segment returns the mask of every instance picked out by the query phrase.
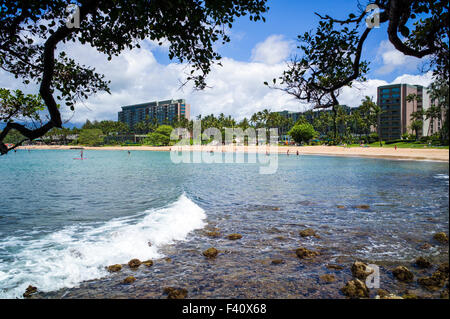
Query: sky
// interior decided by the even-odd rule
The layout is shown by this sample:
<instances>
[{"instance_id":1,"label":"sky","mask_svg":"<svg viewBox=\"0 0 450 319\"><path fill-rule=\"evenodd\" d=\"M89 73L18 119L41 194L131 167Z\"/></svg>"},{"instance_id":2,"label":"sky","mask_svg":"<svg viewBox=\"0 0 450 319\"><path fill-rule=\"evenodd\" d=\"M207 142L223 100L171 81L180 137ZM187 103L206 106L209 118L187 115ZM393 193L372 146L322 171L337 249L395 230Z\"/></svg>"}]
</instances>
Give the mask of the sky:
<instances>
[{"instance_id":1,"label":"sky","mask_svg":"<svg viewBox=\"0 0 450 319\"><path fill-rule=\"evenodd\" d=\"M141 49L128 50L108 62L106 57L91 47L78 44L71 44L60 47L82 64L93 67L111 81L111 94L101 92L76 105L75 113L62 109L63 119L78 126L87 120L117 120L117 112L121 110L121 106L148 102L156 100L179 99L184 98L191 107L191 118L201 115L225 113L239 120L263 109L276 110L302 111L311 109L311 105L305 105L286 93L266 87L264 83L280 76L286 68L286 60L301 52L296 48L296 39L298 35L315 29L320 19L313 13L328 14L337 18L346 18L350 12L357 12L357 0L320 0L310 1L288 0L268 0L269 11L265 14L266 22L254 22L249 20L247 16L239 18L228 32L232 41L224 45L218 45L214 48L223 56L223 67L214 66L207 79L208 88L202 91L193 90L192 85L181 87L185 66L168 59L168 45L159 46L148 40L144 40ZM427 85L431 82L431 73L422 74L420 70L423 63L420 59L405 56L394 48L387 39L386 26L371 31L363 51L364 60L370 61L370 70L365 83L356 83L353 88L345 88L340 97L340 103L356 108L367 94L376 100L376 87L392 83L403 83ZM20 82L7 73L0 71L0 87L13 89L20 88L29 93L38 93L38 86L24 87Z\"/></svg>"}]
</instances>

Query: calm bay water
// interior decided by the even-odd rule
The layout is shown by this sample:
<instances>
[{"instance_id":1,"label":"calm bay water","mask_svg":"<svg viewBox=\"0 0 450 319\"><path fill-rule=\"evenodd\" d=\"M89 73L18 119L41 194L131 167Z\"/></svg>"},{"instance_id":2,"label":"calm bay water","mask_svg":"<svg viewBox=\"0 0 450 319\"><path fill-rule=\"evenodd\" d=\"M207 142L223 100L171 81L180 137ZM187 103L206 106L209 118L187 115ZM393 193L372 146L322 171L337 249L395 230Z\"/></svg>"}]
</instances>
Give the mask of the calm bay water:
<instances>
[{"instance_id":1,"label":"calm bay water","mask_svg":"<svg viewBox=\"0 0 450 319\"><path fill-rule=\"evenodd\" d=\"M75 287L81 282L110 276L103 267L116 263L125 263L132 258L155 259L170 255L173 249L182 243L192 251L215 245L226 250L238 249L245 256L240 260L250 266L261 259L274 257L299 245L298 230L308 226L316 229L323 239L305 239L303 245L328 251L328 262L335 262L344 257L383 263L408 262L424 252L418 248L438 231L448 231L449 216L448 163L400 161L358 158L280 155L278 171L272 175L259 175L257 164L173 164L167 152L134 151L130 157L126 151L85 151L86 160L72 160L80 154L76 151L23 150L0 157L0 191L2 202L0 209L0 297L19 297L30 283L43 291L51 292L66 287ZM245 236L240 242L228 242L222 239L215 243L200 234L205 227L218 227L224 234L237 232ZM439 261L448 259L448 246L435 245L427 254ZM295 265L285 271L286 280L309 273ZM286 238L282 244L273 244L274 236ZM177 269L178 273L189 272L190 264ZM227 297L230 288L213 295ZM184 258L194 264L197 260L188 254ZM357 209L356 205L370 205L369 209Z\"/></svg>"}]
</instances>

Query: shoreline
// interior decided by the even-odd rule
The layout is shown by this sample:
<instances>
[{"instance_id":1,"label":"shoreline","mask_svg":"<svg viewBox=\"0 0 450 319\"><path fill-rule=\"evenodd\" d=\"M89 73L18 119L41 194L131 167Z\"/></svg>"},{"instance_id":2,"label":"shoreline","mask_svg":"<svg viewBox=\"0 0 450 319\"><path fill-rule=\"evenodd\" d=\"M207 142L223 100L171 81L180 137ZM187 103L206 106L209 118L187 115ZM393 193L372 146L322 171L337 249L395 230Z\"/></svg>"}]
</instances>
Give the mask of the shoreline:
<instances>
[{"instance_id":1,"label":"shoreline","mask_svg":"<svg viewBox=\"0 0 450 319\"><path fill-rule=\"evenodd\" d=\"M302 155L331 156L351 157L372 158L395 160L430 161L445 162L449 162L449 149L429 149L397 148L399 149L375 147L346 148L338 146L278 146L277 150L278 154L286 154L288 150L290 155L295 156L297 151ZM53 145L34 145L30 146L23 146L16 148L22 150L26 149L47 150L69 150L78 147L83 147L84 150L110 150L133 151L159 151L168 152L172 150L182 149L178 146L163 146L159 147L151 146L109 146L99 147L77 146ZM246 146L223 146L194 145L183 147L189 151L204 151L229 152L262 153L266 152L266 147Z\"/></svg>"}]
</instances>

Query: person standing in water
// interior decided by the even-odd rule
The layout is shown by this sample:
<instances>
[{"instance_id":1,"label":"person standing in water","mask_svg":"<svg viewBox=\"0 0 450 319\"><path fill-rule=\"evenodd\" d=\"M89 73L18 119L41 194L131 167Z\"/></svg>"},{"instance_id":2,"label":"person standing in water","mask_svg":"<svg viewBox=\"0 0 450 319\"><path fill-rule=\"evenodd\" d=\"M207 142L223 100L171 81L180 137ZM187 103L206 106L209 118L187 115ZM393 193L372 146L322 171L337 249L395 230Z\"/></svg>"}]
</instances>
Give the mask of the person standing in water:
<instances>
[{"instance_id":1,"label":"person standing in water","mask_svg":"<svg viewBox=\"0 0 450 319\"><path fill-rule=\"evenodd\" d=\"M83 150L81 150L80 153L80 158L83 159Z\"/></svg>"}]
</instances>

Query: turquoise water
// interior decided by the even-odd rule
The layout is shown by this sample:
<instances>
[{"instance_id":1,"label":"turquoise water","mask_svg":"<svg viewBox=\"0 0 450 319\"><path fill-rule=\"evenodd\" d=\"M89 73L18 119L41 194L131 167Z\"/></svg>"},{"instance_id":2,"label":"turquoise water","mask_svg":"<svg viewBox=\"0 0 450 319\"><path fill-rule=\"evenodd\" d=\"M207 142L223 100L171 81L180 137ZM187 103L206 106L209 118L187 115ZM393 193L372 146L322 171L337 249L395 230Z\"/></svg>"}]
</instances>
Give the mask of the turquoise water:
<instances>
[{"instance_id":1,"label":"turquoise water","mask_svg":"<svg viewBox=\"0 0 450 319\"><path fill-rule=\"evenodd\" d=\"M0 190L2 201L0 208L0 297L19 297L30 283L45 291L52 291L66 287L73 287L84 281L107 276L104 266L115 263L125 263L132 258L148 259L165 257L164 248L184 240L201 249L201 244L195 234L209 224L218 225L223 232L238 232L254 240L254 247L266 249L260 240L265 238L268 229L289 230L292 225L302 225L325 231L324 239L335 251L336 255L350 255L355 258L377 261L406 261L420 253L418 246L438 231L448 231L448 163L400 161L360 158L279 155L277 174L260 175L258 164L173 164L167 152L134 151L129 157L126 151L84 151L85 160L72 160L80 154L75 150L22 150L0 157ZM449 249L434 247L429 254L438 256ZM357 209L356 205L370 205L369 209ZM309 245L313 247L318 243L311 241Z\"/></svg>"}]
</instances>

